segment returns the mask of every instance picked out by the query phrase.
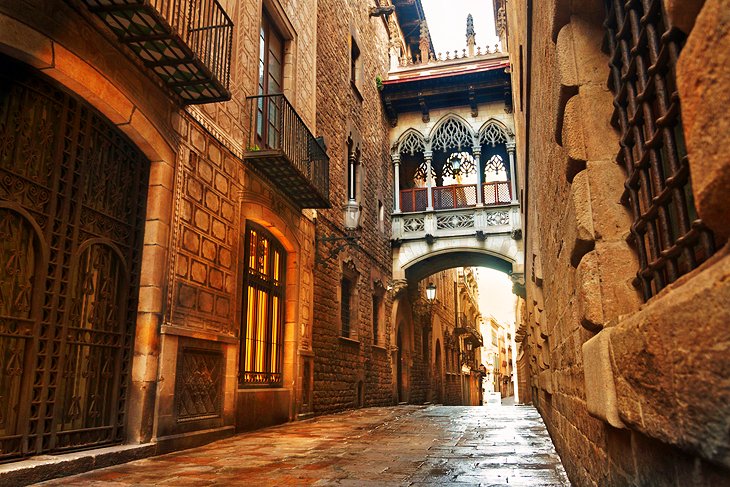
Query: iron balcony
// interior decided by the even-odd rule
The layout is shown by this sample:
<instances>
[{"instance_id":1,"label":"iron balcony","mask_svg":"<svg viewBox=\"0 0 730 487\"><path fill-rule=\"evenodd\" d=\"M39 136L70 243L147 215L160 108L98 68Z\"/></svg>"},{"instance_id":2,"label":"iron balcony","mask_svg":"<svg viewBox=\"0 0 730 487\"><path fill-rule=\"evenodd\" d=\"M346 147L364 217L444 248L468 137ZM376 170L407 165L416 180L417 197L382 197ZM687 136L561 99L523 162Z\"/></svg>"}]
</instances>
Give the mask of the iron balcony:
<instances>
[{"instance_id":1,"label":"iron balcony","mask_svg":"<svg viewBox=\"0 0 730 487\"><path fill-rule=\"evenodd\" d=\"M250 120L248 145L244 153L244 159L252 166L254 170L278 188L293 202L300 208L330 208L329 193L329 160L323 143L314 137L295 110L283 94L274 94L247 97L247 108Z\"/></svg>"},{"instance_id":2,"label":"iron balcony","mask_svg":"<svg viewBox=\"0 0 730 487\"><path fill-rule=\"evenodd\" d=\"M146 66L159 76L171 91L178 95L184 104L196 104L227 100L231 98L229 89L233 23L217 0L82 0L95 15L110 28L120 41L132 50Z\"/></svg>"}]
</instances>

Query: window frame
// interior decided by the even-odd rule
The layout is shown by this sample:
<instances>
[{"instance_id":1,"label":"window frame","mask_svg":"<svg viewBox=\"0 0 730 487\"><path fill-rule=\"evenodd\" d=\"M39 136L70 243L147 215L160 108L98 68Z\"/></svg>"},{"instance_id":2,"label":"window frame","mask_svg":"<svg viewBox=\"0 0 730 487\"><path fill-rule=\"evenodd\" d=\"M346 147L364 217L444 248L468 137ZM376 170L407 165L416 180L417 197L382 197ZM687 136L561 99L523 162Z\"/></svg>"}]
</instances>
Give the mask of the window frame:
<instances>
[{"instance_id":1,"label":"window frame","mask_svg":"<svg viewBox=\"0 0 730 487\"><path fill-rule=\"evenodd\" d=\"M270 147L275 148L281 137L276 121L272 122L272 112L275 116L282 117L281 97L265 97L271 95L283 94L285 78L284 73L286 65L286 44L288 39L265 9L262 13L259 29L259 53L258 78L256 84L256 93L263 98L259 98L256 113L255 136L256 143L261 147ZM271 76L271 55L275 60L278 53L279 77ZM272 39L277 39L280 45L276 53L272 46ZM270 84L272 80L278 84L278 90L272 91ZM272 134L275 138L272 144Z\"/></svg>"},{"instance_id":2,"label":"window frame","mask_svg":"<svg viewBox=\"0 0 730 487\"><path fill-rule=\"evenodd\" d=\"M242 302L239 344L238 388L257 387L283 387L283 369L286 288L286 250L273 234L260 225L248 220L245 228L242 288ZM258 300L263 292L267 299L265 312L264 341L260 340L258 333L262 328L252 329L254 334L249 335L250 295L249 289L254 289ZM253 259L261 258L260 239L255 245L257 255L251 256L252 236L254 232L267 241L264 271L252 268ZM261 345L264 349L262 356L264 367L255 366L257 370L246 370L250 353L259 358L258 349ZM278 252L278 273L275 273L277 262L274 252ZM273 321L278 318L274 338ZM251 335L252 346L248 346ZM279 298L276 306L274 298ZM258 312L263 308L257 308Z\"/></svg>"}]
</instances>

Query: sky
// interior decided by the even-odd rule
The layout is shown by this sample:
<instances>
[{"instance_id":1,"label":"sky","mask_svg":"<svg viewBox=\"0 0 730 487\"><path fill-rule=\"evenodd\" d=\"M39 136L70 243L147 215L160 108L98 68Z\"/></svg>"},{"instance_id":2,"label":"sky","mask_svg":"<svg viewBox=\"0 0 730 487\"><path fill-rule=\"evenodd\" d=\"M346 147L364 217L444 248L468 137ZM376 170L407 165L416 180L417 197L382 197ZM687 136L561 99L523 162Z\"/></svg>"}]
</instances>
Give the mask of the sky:
<instances>
[{"instance_id":1,"label":"sky","mask_svg":"<svg viewBox=\"0 0 730 487\"><path fill-rule=\"evenodd\" d=\"M516 297L512 292L512 281L506 273L492 269L479 267L477 281L478 287L480 312L484 318L492 314L499 321L503 323L514 323L515 319L515 313Z\"/></svg>"},{"instance_id":2,"label":"sky","mask_svg":"<svg viewBox=\"0 0 730 487\"><path fill-rule=\"evenodd\" d=\"M476 35L476 45L483 48L488 45L493 47L498 41L495 31L493 15L493 4L491 0L421 0L425 13L434 47L436 53L448 51L461 50L466 47L466 22L467 16L470 12L474 19L474 28Z\"/></svg>"}]
</instances>

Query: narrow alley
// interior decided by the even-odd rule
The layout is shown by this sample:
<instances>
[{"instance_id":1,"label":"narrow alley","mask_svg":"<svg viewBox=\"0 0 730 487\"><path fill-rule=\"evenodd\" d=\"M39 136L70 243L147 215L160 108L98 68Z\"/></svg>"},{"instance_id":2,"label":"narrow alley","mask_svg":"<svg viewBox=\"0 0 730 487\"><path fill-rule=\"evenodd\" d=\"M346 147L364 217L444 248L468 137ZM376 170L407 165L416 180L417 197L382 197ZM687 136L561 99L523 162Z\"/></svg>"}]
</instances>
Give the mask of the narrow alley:
<instances>
[{"instance_id":1,"label":"narrow alley","mask_svg":"<svg viewBox=\"0 0 730 487\"><path fill-rule=\"evenodd\" d=\"M537 486L544 487L570 485L539 414L530 406L463 407L405 406L360 409L277 426L215 442L202 447L137 461L76 476L63 478L41 484L49 486L204 485L399 485L444 485Z\"/></svg>"}]
</instances>

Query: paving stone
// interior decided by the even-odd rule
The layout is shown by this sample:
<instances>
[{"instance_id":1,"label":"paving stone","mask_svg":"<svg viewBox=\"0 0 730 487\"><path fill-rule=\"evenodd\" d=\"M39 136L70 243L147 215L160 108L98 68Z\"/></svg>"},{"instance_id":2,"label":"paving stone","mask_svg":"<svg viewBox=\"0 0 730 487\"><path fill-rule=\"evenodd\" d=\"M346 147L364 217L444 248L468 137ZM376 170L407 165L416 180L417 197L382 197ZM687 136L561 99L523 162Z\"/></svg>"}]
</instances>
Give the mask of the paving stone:
<instances>
[{"instance_id":1,"label":"paving stone","mask_svg":"<svg viewBox=\"0 0 730 487\"><path fill-rule=\"evenodd\" d=\"M44 483L48 486L169 486L252 485L435 486L455 485L561 486L570 485L540 416L532 408L508 406L486 407L433 406L423 407L399 406L357 410L283 425L232 437L198 448L146 459Z\"/></svg>"}]
</instances>

